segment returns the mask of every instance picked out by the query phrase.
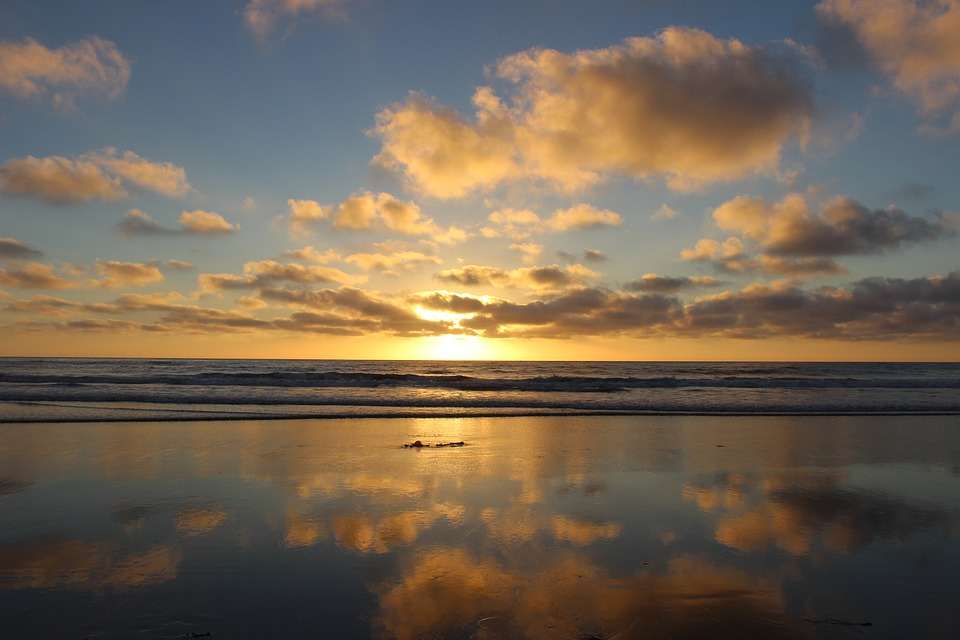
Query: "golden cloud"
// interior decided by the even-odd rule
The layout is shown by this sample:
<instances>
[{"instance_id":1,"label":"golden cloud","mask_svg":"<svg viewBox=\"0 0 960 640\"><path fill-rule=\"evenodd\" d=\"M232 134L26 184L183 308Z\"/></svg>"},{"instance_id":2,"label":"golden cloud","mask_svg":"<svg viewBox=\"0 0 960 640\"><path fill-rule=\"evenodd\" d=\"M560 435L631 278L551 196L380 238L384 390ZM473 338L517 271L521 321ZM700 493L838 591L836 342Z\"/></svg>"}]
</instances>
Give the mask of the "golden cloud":
<instances>
[{"instance_id":1,"label":"golden cloud","mask_svg":"<svg viewBox=\"0 0 960 640\"><path fill-rule=\"evenodd\" d=\"M686 189L776 170L783 145L793 137L804 141L814 112L810 90L798 70L806 56L798 48L784 44L779 51L722 40L697 29L667 28L655 37L629 39L612 47L566 54L554 50L536 49L509 56L493 67L492 75L512 87L507 106L486 86L474 94L475 116L472 120L417 94L378 113L374 133L383 143L373 162L402 173L421 193L440 198L459 198L477 190L489 190L507 181L538 180L564 192L576 191L612 177L664 178L673 189Z\"/></svg>"},{"instance_id":2,"label":"golden cloud","mask_svg":"<svg viewBox=\"0 0 960 640\"><path fill-rule=\"evenodd\" d=\"M128 196L127 186L149 190L167 196L182 196L191 190L184 169L169 162L156 163L145 159L130 151L118 156L117 149L107 148L84 154L74 160L59 156L14 158L0 165L0 188L11 195L37 197L58 204L89 201L94 199L117 200Z\"/></svg>"},{"instance_id":3,"label":"golden cloud","mask_svg":"<svg viewBox=\"0 0 960 640\"><path fill-rule=\"evenodd\" d=\"M890 75L897 88L918 101L923 116L929 119L943 112L953 112L946 130L952 133L960 132L960 47L957 42L960 31L960 0L938 0L930 2L914 0L823 0L816 8L819 15L829 21L836 21L851 27L860 43L886 73Z\"/></svg>"},{"instance_id":4,"label":"golden cloud","mask_svg":"<svg viewBox=\"0 0 960 640\"><path fill-rule=\"evenodd\" d=\"M87 95L101 96L109 100L117 99L123 92L131 75L131 65L113 42L96 36L91 37L54 49L50 49L27 37L21 44L7 41L0 42L0 88L21 99L35 100L49 96L55 106L65 109L73 109L77 98Z\"/></svg>"},{"instance_id":5,"label":"golden cloud","mask_svg":"<svg viewBox=\"0 0 960 640\"><path fill-rule=\"evenodd\" d=\"M409 236L430 235L434 241L446 244L455 244L467 240L468 234L458 227L441 228L430 218L423 215L418 205L412 201L404 202L386 192L375 194L365 191L350 197L335 207L308 200L289 200L290 213L288 219L291 229L296 232L305 232L323 221L330 221L334 229L358 231L385 229Z\"/></svg>"},{"instance_id":6,"label":"golden cloud","mask_svg":"<svg viewBox=\"0 0 960 640\"><path fill-rule=\"evenodd\" d=\"M67 278L57 275L56 270L51 266L36 262L29 262L16 269L0 269L0 284L21 288L61 290L82 287L89 283L79 281L74 278Z\"/></svg>"},{"instance_id":7,"label":"golden cloud","mask_svg":"<svg viewBox=\"0 0 960 640\"><path fill-rule=\"evenodd\" d=\"M127 286L142 286L152 283L161 281L165 278L157 266L152 264L122 262L113 260L108 261L98 260L93 267L96 272L104 276L100 283L103 287L116 288Z\"/></svg>"}]
</instances>

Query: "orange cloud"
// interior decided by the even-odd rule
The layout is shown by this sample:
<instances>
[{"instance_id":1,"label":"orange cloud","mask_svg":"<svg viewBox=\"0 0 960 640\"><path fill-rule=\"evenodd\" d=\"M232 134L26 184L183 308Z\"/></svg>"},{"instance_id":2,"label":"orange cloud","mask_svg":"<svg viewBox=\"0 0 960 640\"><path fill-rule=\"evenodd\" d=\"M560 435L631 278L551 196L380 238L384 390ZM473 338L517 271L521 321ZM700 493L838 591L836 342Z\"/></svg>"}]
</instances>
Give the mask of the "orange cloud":
<instances>
[{"instance_id":1,"label":"orange cloud","mask_svg":"<svg viewBox=\"0 0 960 640\"><path fill-rule=\"evenodd\" d=\"M38 100L49 96L52 103L61 109L73 109L77 99L86 95L101 96L108 100L117 99L123 92L131 75L131 65L113 42L96 36L91 37L54 49L48 49L31 38L25 38L22 43L0 41L0 89L21 99Z\"/></svg>"},{"instance_id":2,"label":"orange cloud","mask_svg":"<svg viewBox=\"0 0 960 640\"><path fill-rule=\"evenodd\" d=\"M158 223L148 214L138 209L131 209L124 215L123 220L115 227L121 235L129 236L174 235L221 235L239 232L239 225L229 223L220 214L198 210L190 212L185 211L181 213L179 220L180 228L168 228Z\"/></svg>"},{"instance_id":3,"label":"orange cloud","mask_svg":"<svg viewBox=\"0 0 960 640\"><path fill-rule=\"evenodd\" d=\"M395 269L407 272L415 270L421 264L429 263L436 264L443 264L440 258L415 251L399 251L392 253L361 253L353 254L345 258L345 261L356 264L364 271L379 271L393 274Z\"/></svg>"},{"instance_id":4,"label":"orange cloud","mask_svg":"<svg viewBox=\"0 0 960 640\"><path fill-rule=\"evenodd\" d=\"M19 268L10 270L0 269L0 284L19 288L50 289L56 290L77 288L86 285L74 278L67 278L57 275L54 267L35 262L29 262Z\"/></svg>"},{"instance_id":5,"label":"orange cloud","mask_svg":"<svg viewBox=\"0 0 960 640\"><path fill-rule=\"evenodd\" d=\"M117 200L128 196L127 186L153 191L168 196L182 196L191 189L183 168L167 162L157 163L147 160L128 150L118 157L116 149L106 148L100 151L84 154L73 160L61 156L14 158L0 165L0 189L12 195L36 197L58 204L62 204L92 200Z\"/></svg>"},{"instance_id":6,"label":"orange cloud","mask_svg":"<svg viewBox=\"0 0 960 640\"><path fill-rule=\"evenodd\" d=\"M386 192L375 194L366 191L352 196L335 207L308 200L289 200L290 213L288 219L292 230L298 232L307 231L321 222L330 221L335 230L369 231L383 229L410 236L430 236L434 241L446 244L456 244L467 240L468 234L463 230L453 226L443 230L432 219L423 215L418 205L412 201L404 202Z\"/></svg>"},{"instance_id":7,"label":"orange cloud","mask_svg":"<svg viewBox=\"0 0 960 640\"><path fill-rule=\"evenodd\" d=\"M783 145L794 136L804 141L814 110L809 88L796 69L806 54L788 46L779 53L733 40L723 41L697 29L669 28L652 38L632 38L612 47L566 54L553 50L536 49L509 56L493 66L492 75L511 84L508 106L488 87L479 88L472 99L477 110L473 120L416 94L380 112L373 132L383 144L375 163L402 173L423 194L441 198L459 198L477 190L489 190L507 181L537 179L561 191L576 191L612 177L663 178L675 190L775 171Z\"/></svg>"},{"instance_id":8,"label":"orange cloud","mask_svg":"<svg viewBox=\"0 0 960 640\"><path fill-rule=\"evenodd\" d=\"M929 120L944 112L953 112L946 130L952 133L960 132L960 48L957 35L960 31L960 0L938 0L931 2L912 0L824 0L815 8L822 19L849 25L863 47L892 79L895 86L918 102L923 116ZM928 121L927 129L936 130Z\"/></svg>"},{"instance_id":9,"label":"orange cloud","mask_svg":"<svg viewBox=\"0 0 960 640\"><path fill-rule=\"evenodd\" d=\"M471 286L491 286L505 288L555 290L577 285L599 277L601 275L581 265L570 265L563 267L555 265L528 267L512 270L506 270L496 267L473 265L468 265L463 267L440 272L434 277L443 282Z\"/></svg>"},{"instance_id":10,"label":"orange cloud","mask_svg":"<svg viewBox=\"0 0 960 640\"><path fill-rule=\"evenodd\" d=\"M566 209L556 209L548 219L542 219L535 212L526 209L520 210L509 208L498 210L489 214L488 219L494 226L485 230L486 237L497 237L503 235L519 240L529 238L533 233L562 232L602 227L619 227L622 223L622 217L613 211L599 209L588 204L580 203Z\"/></svg>"},{"instance_id":11,"label":"orange cloud","mask_svg":"<svg viewBox=\"0 0 960 640\"><path fill-rule=\"evenodd\" d=\"M142 286L156 282L162 281L164 277L157 266L153 264L133 263L120 262L112 260L108 261L98 260L94 265L94 270L105 277L99 282L103 287L116 288L127 286Z\"/></svg>"}]
</instances>

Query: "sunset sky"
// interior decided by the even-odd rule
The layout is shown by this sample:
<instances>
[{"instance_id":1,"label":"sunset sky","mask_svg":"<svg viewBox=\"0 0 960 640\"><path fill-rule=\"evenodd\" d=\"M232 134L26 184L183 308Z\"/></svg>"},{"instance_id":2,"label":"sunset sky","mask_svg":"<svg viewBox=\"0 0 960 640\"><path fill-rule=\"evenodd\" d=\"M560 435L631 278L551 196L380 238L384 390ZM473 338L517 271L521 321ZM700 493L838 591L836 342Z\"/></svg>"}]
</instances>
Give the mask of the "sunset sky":
<instances>
[{"instance_id":1,"label":"sunset sky","mask_svg":"<svg viewBox=\"0 0 960 640\"><path fill-rule=\"evenodd\" d=\"M185 2L6 0L0 7L0 355L37 356L676 360L958 360L960 348L960 0L728 0L522 0L475 2L372 0L268 0Z\"/></svg>"}]
</instances>

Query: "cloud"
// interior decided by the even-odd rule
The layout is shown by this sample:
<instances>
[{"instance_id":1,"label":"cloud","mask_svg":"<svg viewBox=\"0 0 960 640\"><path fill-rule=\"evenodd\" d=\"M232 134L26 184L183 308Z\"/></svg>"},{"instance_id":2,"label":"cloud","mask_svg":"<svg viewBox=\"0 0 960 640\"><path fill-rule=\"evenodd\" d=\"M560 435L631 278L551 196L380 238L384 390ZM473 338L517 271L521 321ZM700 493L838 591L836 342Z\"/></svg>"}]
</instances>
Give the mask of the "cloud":
<instances>
[{"instance_id":1,"label":"cloud","mask_svg":"<svg viewBox=\"0 0 960 640\"><path fill-rule=\"evenodd\" d=\"M599 274L575 263L564 268L557 265L527 267L513 270L507 270L495 267L474 265L468 265L460 268L443 271L435 275L436 279L446 283L468 286L491 286L501 288L532 289L537 290L554 290L580 284L599 277Z\"/></svg>"},{"instance_id":2,"label":"cloud","mask_svg":"<svg viewBox=\"0 0 960 640\"><path fill-rule=\"evenodd\" d=\"M672 219L678 217L680 213L665 203L651 216L651 219L656 221Z\"/></svg>"},{"instance_id":3,"label":"cloud","mask_svg":"<svg viewBox=\"0 0 960 640\"><path fill-rule=\"evenodd\" d=\"M950 235L954 232L953 224L941 217L931 221L909 215L894 206L884 209L870 210L851 198L837 197L821 205L818 215L812 212L805 198L798 194L790 194L772 205L763 198L740 196L718 207L712 215L720 229L740 232L747 239L758 243L765 251L774 255L796 257L826 257L880 253L910 243L927 241Z\"/></svg>"},{"instance_id":4,"label":"cloud","mask_svg":"<svg viewBox=\"0 0 960 640\"><path fill-rule=\"evenodd\" d=\"M294 258L302 261L313 262L319 264L326 264L340 260L341 257L339 252L333 249L322 252L318 251L312 246L307 246L300 249L285 251L282 255L285 257Z\"/></svg>"},{"instance_id":5,"label":"cloud","mask_svg":"<svg viewBox=\"0 0 960 640\"><path fill-rule=\"evenodd\" d=\"M23 259L36 258L43 255L42 251L28 246L13 238L5 237L7 238L0 238L0 260L5 259Z\"/></svg>"},{"instance_id":6,"label":"cloud","mask_svg":"<svg viewBox=\"0 0 960 640\"><path fill-rule=\"evenodd\" d=\"M194 265L190 263L179 260L173 259L167 262L167 269L174 271L191 271L194 269Z\"/></svg>"},{"instance_id":7,"label":"cloud","mask_svg":"<svg viewBox=\"0 0 960 640\"><path fill-rule=\"evenodd\" d=\"M522 259L524 263L531 264L535 264L544 251L544 246L536 243L527 242L525 243L514 243L509 246L510 249L518 251L522 254Z\"/></svg>"},{"instance_id":8,"label":"cloud","mask_svg":"<svg viewBox=\"0 0 960 640\"><path fill-rule=\"evenodd\" d=\"M300 233L304 233L308 232L317 224L321 221L329 219L331 212L330 207L311 200L301 200L289 199L287 202L290 212L288 217L288 221L293 232Z\"/></svg>"},{"instance_id":9,"label":"cloud","mask_svg":"<svg viewBox=\"0 0 960 640\"><path fill-rule=\"evenodd\" d=\"M28 156L9 160L0 166L0 187L5 192L12 195L38 197L57 204L80 202L96 199L105 200L119 200L128 194L122 187L118 178L106 174L102 168L92 161L72 160L59 156L40 158Z\"/></svg>"},{"instance_id":10,"label":"cloud","mask_svg":"<svg viewBox=\"0 0 960 640\"><path fill-rule=\"evenodd\" d=\"M274 30L279 21L291 22L304 14L315 14L328 21L340 21L346 19L345 0L252 0L243 8L243 20L246 26L259 40L264 41ZM287 32L292 31L292 25Z\"/></svg>"},{"instance_id":11,"label":"cloud","mask_svg":"<svg viewBox=\"0 0 960 640\"><path fill-rule=\"evenodd\" d=\"M116 288L127 286L143 286L164 280L164 277L157 266L152 264L121 262L113 260L108 261L98 260L93 267L95 271L105 277L100 281L101 287Z\"/></svg>"},{"instance_id":12,"label":"cloud","mask_svg":"<svg viewBox=\"0 0 960 640\"><path fill-rule=\"evenodd\" d=\"M906 279L876 277L859 280L845 287L823 287L807 290L790 281L751 284L741 289L700 296L685 302L670 291L689 283L664 276L651 277L641 292L615 291L601 287L561 286L563 273L546 270L538 298L527 302L441 291L423 292L393 298L347 286L334 289L287 289L271 285L290 281L283 273L257 281L251 274L234 288L257 289L257 297L242 306L252 311L280 303L296 310L288 316L261 319L245 311L228 311L185 305L180 294L172 292L145 295L123 294L112 303L83 304L44 296L6 302L2 311L65 319L54 324L35 323L21 330L92 331L119 335L145 331L154 332L225 333L273 331L343 335L425 336L458 333L491 338L530 338L571 339L595 336L638 338L806 339L851 341L866 340L895 342L960 340L960 270L943 276ZM148 322L83 318L83 314L114 315L148 312L160 315ZM510 276L489 272L479 274L487 279ZM422 317L418 308L434 312Z\"/></svg>"},{"instance_id":13,"label":"cloud","mask_svg":"<svg viewBox=\"0 0 960 640\"><path fill-rule=\"evenodd\" d=\"M239 225L229 223L220 214L198 210L190 212L185 211L181 213L179 220L180 228L175 229L166 227L154 221L150 215L138 209L131 209L124 216L122 221L116 225L116 230L123 236L192 235L203 235L210 236L234 233L239 231Z\"/></svg>"},{"instance_id":14,"label":"cloud","mask_svg":"<svg viewBox=\"0 0 960 640\"><path fill-rule=\"evenodd\" d=\"M468 234L463 230L453 226L443 230L430 218L423 215L418 205L412 201L404 202L386 192L375 194L365 191L350 197L335 207L310 200L288 200L290 212L287 218L292 231L299 233L307 232L322 222L331 222L334 229L356 231L390 230L408 236L430 236L436 241L445 244L455 244L467 240Z\"/></svg>"},{"instance_id":15,"label":"cloud","mask_svg":"<svg viewBox=\"0 0 960 640\"><path fill-rule=\"evenodd\" d=\"M565 193L580 190L613 177L662 178L674 189L687 189L777 170L782 147L794 137L804 141L814 113L812 94L799 69L806 63L806 53L789 43L769 48L746 45L736 40L722 40L697 29L670 27L654 37L631 38L616 46L567 54L547 49L535 49L509 56L492 67L491 75L509 87L506 104L490 87L481 87L474 95L475 116L471 120L416 93L378 113L373 131L383 144L373 163L402 173L421 193L438 198L459 198L477 190L488 191L507 181L535 180Z\"/></svg>"},{"instance_id":16,"label":"cloud","mask_svg":"<svg viewBox=\"0 0 960 640\"><path fill-rule=\"evenodd\" d=\"M637 292L666 293L673 293L683 290L717 286L721 283L717 279L710 277L669 277L656 274L646 274L639 279L623 284L623 290Z\"/></svg>"},{"instance_id":17,"label":"cloud","mask_svg":"<svg viewBox=\"0 0 960 640\"><path fill-rule=\"evenodd\" d=\"M184 230L189 233L197 235L218 235L234 233L238 232L240 228L238 224L232 224L228 222L219 214L212 212L208 212L201 210L197 210L190 212L183 212L180 217L179 221Z\"/></svg>"},{"instance_id":18,"label":"cloud","mask_svg":"<svg viewBox=\"0 0 960 640\"><path fill-rule=\"evenodd\" d=\"M69 110L74 108L77 99L87 96L101 97L107 100L114 100L121 96L131 75L131 65L114 43L96 36L91 37L54 49L49 49L28 37L21 43L0 40L0 90L23 100L43 100L48 98L58 108Z\"/></svg>"},{"instance_id":19,"label":"cloud","mask_svg":"<svg viewBox=\"0 0 960 640\"><path fill-rule=\"evenodd\" d=\"M102 150L86 153L73 160L61 156L13 158L0 166L0 189L11 195L37 197L58 204L81 202L97 199L111 201L129 196L128 187L152 191L169 197L186 195L191 189L183 168L168 162L151 162L128 150L119 156L117 150L109 147Z\"/></svg>"},{"instance_id":20,"label":"cloud","mask_svg":"<svg viewBox=\"0 0 960 640\"><path fill-rule=\"evenodd\" d=\"M399 251L391 253L357 253L346 257L344 261L356 264L364 271L379 271L390 274L396 275L395 271L411 272L421 264L442 264L442 260L436 256L429 255L415 251Z\"/></svg>"},{"instance_id":21,"label":"cloud","mask_svg":"<svg viewBox=\"0 0 960 640\"><path fill-rule=\"evenodd\" d=\"M28 262L19 268L10 270L0 269L0 284L20 288L60 290L77 288L85 285L73 278L67 278L57 275L54 267L35 262Z\"/></svg>"},{"instance_id":22,"label":"cloud","mask_svg":"<svg viewBox=\"0 0 960 640\"><path fill-rule=\"evenodd\" d=\"M622 223L622 217L613 211L597 208L588 204L580 203L566 209L556 209L548 219L542 219L533 211L526 209L521 210L506 208L492 212L488 217L493 226L486 229L484 234L488 237L498 237L502 235L519 240L528 238L535 233L555 232L559 233L575 230L581 230L604 227L619 227Z\"/></svg>"},{"instance_id":23,"label":"cloud","mask_svg":"<svg viewBox=\"0 0 960 640\"><path fill-rule=\"evenodd\" d=\"M246 290L272 287L285 281L302 285L324 283L356 284L366 280L366 276L348 274L336 268L321 266L282 263L272 260L246 262L243 268L244 275L226 274L201 274L198 280L201 293L214 293L229 290Z\"/></svg>"},{"instance_id":24,"label":"cloud","mask_svg":"<svg viewBox=\"0 0 960 640\"><path fill-rule=\"evenodd\" d=\"M957 35L960 30L960 0L824 0L815 8L820 18L829 23L840 23L852 29L861 46L891 78L897 88L917 101L928 128L933 130L932 119L945 113L951 118L945 130L954 133L960 132L960 49L957 45Z\"/></svg>"}]
</instances>

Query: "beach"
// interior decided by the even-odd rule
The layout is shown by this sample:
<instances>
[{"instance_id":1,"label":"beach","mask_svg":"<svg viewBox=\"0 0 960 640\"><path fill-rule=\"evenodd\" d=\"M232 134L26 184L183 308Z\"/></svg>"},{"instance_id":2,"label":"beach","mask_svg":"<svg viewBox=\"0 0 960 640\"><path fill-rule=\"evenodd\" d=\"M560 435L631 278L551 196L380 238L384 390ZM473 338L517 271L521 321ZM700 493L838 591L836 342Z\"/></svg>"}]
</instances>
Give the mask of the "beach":
<instances>
[{"instance_id":1,"label":"beach","mask_svg":"<svg viewBox=\"0 0 960 640\"><path fill-rule=\"evenodd\" d=\"M36 423L0 424L0 626L9 637L58 638L314 638L318 637L427 638L949 638L960 628L955 602L960 576L960 434L954 416L529 416L525 417L391 418L261 421Z\"/></svg>"}]
</instances>

